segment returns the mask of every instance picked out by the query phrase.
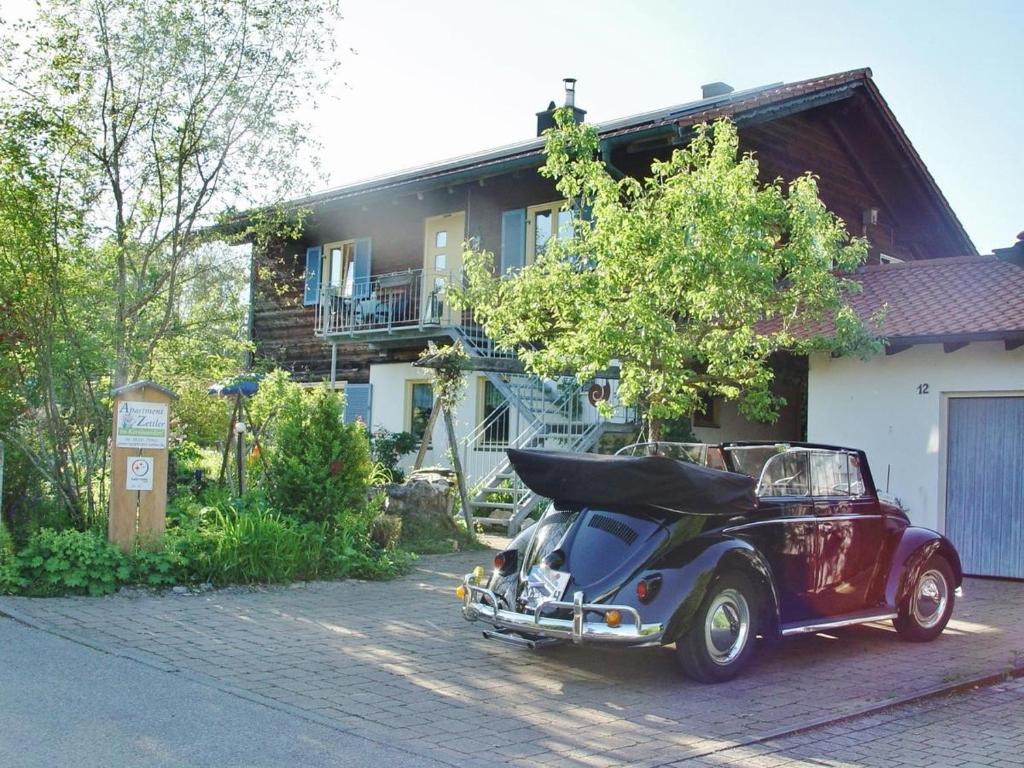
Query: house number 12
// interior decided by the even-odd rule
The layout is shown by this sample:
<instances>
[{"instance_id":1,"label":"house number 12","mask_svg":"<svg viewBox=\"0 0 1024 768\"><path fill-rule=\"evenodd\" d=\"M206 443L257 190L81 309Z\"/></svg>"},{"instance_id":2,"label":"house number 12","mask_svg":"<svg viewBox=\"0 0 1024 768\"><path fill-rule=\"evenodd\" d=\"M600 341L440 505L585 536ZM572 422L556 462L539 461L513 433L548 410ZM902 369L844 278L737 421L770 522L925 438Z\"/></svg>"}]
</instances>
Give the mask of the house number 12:
<instances>
[{"instance_id":1,"label":"house number 12","mask_svg":"<svg viewBox=\"0 0 1024 768\"><path fill-rule=\"evenodd\" d=\"M924 395L929 393L929 383L923 383L918 385L917 390L919 395Z\"/></svg>"}]
</instances>

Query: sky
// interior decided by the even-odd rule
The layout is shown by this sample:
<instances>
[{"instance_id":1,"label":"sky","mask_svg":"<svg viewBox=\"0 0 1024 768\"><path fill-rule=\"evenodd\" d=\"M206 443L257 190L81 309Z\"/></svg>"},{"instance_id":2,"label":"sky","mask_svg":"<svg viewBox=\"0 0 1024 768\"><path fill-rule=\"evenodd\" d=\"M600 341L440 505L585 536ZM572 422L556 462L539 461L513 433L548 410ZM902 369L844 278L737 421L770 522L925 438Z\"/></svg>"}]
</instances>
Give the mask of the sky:
<instances>
[{"instance_id":1,"label":"sky","mask_svg":"<svg viewBox=\"0 0 1024 768\"><path fill-rule=\"evenodd\" d=\"M338 80L314 116L314 132L323 141L322 170L330 186L534 137L536 113L553 100L562 103L562 77L577 77L577 105L588 110L587 120L597 122L698 99L701 84L721 80L741 89L779 81L793 81L866 66L871 68L877 85L981 252L1011 245L1024 225L1024 0L959 2L883 0L788 2L784 0L607 2L603 1L515 2L432 0L345 0L336 33L340 46L358 51L344 57Z\"/></svg>"},{"instance_id":2,"label":"sky","mask_svg":"<svg viewBox=\"0 0 1024 768\"><path fill-rule=\"evenodd\" d=\"M739 90L774 82L800 80L861 67L871 67L876 84L981 252L1011 245L1024 226L1024 0L930 0L877 0L797 2L793 0L738 0L734 2L566 0L556 2L475 0L342 0L343 18L330 30L343 54L337 78L309 114L311 133L322 145L311 191L534 137L537 111L563 99L562 77L577 77L577 105L587 110L587 121L598 122L695 100L703 83L723 80ZM31 0L0 0L7 16Z\"/></svg>"}]
</instances>

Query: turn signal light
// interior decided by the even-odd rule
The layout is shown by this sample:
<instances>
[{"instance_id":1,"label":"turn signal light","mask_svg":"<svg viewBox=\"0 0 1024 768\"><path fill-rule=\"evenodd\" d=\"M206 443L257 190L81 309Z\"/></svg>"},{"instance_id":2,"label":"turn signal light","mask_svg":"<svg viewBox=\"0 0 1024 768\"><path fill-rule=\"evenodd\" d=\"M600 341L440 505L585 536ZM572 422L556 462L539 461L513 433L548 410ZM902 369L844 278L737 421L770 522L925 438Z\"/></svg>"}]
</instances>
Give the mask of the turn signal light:
<instances>
[{"instance_id":1,"label":"turn signal light","mask_svg":"<svg viewBox=\"0 0 1024 768\"><path fill-rule=\"evenodd\" d=\"M608 627L613 628L620 626L621 622L621 613L617 610L610 610L604 613L605 618L605 622Z\"/></svg>"},{"instance_id":2,"label":"turn signal light","mask_svg":"<svg viewBox=\"0 0 1024 768\"><path fill-rule=\"evenodd\" d=\"M456 589L455 592L456 595L459 600L464 600L467 592L465 586L460 584Z\"/></svg>"}]
</instances>

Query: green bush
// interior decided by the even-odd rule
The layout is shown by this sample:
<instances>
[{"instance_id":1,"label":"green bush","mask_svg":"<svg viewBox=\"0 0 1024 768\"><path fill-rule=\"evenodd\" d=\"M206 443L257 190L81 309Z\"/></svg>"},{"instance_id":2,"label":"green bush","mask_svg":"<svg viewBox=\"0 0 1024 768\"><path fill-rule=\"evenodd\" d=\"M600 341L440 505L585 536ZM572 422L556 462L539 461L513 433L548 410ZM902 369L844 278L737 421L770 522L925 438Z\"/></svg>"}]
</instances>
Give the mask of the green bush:
<instances>
[{"instance_id":1,"label":"green bush","mask_svg":"<svg viewBox=\"0 0 1024 768\"><path fill-rule=\"evenodd\" d=\"M394 532L375 528L375 521L382 517L378 505L364 503L360 509L336 515L323 522L303 522L275 510L261 494L253 493L242 500L203 509L166 532L164 551L172 562L170 570L177 581L195 583L234 584L274 583L351 576L362 578L384 578L399 574L408 563L408 556L394 549Z\"/></svg>"},{"instance_id":2,"label":"green bush","mask_svg":"<svg viewBox=\"0 0 1024 768\"><path fill-rule=\"evenodd\" d=\"M399 515L381 514L375 518L371 524L369 533L371 541L381 550L393 549L397 547L401 537L403 520Z\"/></svg>"},{"instance_id":3,"label":"green bush","mask_svg":"<svg viewBox=\"0 0 1024 768\"><path fill-rule=\"evenodd\" d=\"M326 389L305 390L292 384L284 392L267 453L268 473L266 480L268 496L276 509L305 521L323 522L340 512L358 509L365 506L371 468L368 440L363 426L343 423L343 397Z\"/></svg>"},{"instance_id":4,"label":"green bush","mask_svg":"<svg viewBox=\"0 0 1024 768\"><path fill-rule=\"evenodd\" d=\"M47 596L67 594L85 594L96 596L113 592L118 585L131 577L131 567L129 561L117 547L109 543L101 536L91 531L82 532L74 530L57 531L44 527L32 535L26 545L17 555L19 576L23 583L21 591L28 595Z\"/></svg>"},{"instance_id":5,"label":"green bush","mask_svg":"<svg viewBox=\"0 0 1024 768\"><path fill-rule=\"evenodd\" d=\"M186 554L171 546L165 541L164 546L157 550L138 548L129 556L130 573L129 581L134 584L151 587L171 586L182 580L182 576L187 576L189 560Z\"/></svg>"},{"instance_id":6,"label":"green bush","mask_svg":"<svg viewBox=\"0 0 1024 768\"><path fill-rule=\"evenodd\" d=\"M371 437L371 452L373 460L390 479L386 482L403 483L405 475L403 471L397 467L401 457L417 449L419 441L411 432L391 432L385 429L381 429Z\"/></svg>"},{"instance_id":7,"label":"green bush","mask_svg":"<svg viewBox=\"0 0 1024 768\"><path fill-rule=\"evenodd\" d=\"M0 519L0 594L7 594L16 592L21 586L21 580L18 574L18 567L13 544L13 540L5 524Z\"/></svg>"}]
</instances>

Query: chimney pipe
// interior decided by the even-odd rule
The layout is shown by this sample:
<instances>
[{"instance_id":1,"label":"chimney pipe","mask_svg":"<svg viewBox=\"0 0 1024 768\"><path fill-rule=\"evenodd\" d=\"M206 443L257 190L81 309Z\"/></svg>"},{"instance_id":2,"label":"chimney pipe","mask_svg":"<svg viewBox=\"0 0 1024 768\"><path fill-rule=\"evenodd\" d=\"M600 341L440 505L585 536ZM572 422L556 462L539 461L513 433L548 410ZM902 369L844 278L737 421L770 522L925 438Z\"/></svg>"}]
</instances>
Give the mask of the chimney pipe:
<instances>
[{"instance_id":1,"label":"chimney pipe","mask_svg":"<svg viewBox=\"0 0 1024 768\"><path fill-rule=\"evenodd\" d=\"M565 102L564 106L574 108L575 106L575 90L576 78L568 77L563 79L563 82L565 90Z\"/></svg>"},{"instance_id":2,"label":"chimney pipe","mask_svg":"<svg viewBox=\"0 0 1024 768\"><path fill-rule=\"evenodd\" d=\"M572 111L572 120L578 124L583 122L586 112L575 105L575 92L576 78L563 78L565 93L565 101L564 106ZM537 136L542 135L544 131L554 127L554 114L557 108L553 100L545 111L536 113L537 121Z\"/></svg>"}]
</instances>

